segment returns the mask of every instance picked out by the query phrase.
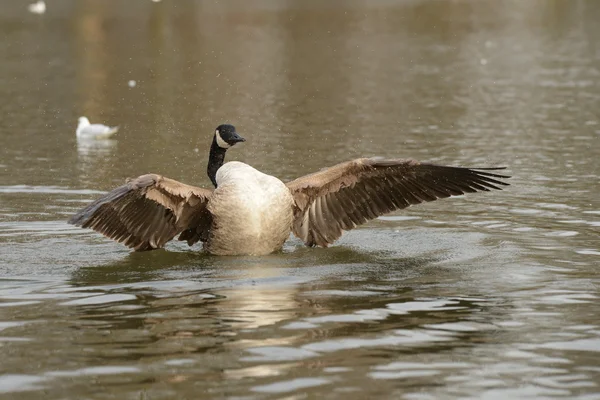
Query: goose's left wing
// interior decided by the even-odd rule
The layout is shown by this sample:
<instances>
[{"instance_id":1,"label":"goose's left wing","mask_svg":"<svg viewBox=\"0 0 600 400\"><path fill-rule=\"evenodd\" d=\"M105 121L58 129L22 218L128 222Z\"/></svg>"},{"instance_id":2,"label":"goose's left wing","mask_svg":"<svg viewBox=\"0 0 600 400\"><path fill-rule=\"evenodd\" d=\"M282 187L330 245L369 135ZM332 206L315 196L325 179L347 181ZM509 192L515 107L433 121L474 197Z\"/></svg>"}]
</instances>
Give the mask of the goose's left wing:
<instances>
[{"instance_id":1,"label":"goose's left wing","mask_svg":"<svg viewBox=\"0 0 600 400\"><path fill-rule=\"evenodd\" d=\"M510 176L490 173L489 170L499 170L505 168L474 168L452 167L423 163L413 160L370 158L362 158L336 165L316 173L310 174L287 183L296 203L292 232L310 246L316 245L325 247L337 240L342 233L379 216L412 205L461 194L494 189L501 190L501 186L509 184L499 180Z\"/></svg>"}]
</instances>

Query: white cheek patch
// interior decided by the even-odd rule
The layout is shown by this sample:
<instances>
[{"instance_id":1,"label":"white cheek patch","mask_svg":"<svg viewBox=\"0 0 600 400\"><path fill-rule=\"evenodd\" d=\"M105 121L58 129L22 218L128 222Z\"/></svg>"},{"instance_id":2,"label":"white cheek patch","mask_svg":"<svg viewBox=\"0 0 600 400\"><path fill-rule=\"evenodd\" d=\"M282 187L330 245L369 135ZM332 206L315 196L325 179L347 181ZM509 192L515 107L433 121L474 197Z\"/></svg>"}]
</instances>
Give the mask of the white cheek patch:
<instances>
[{"instance_id":1,"label":"white cheek patch","mask_svg":"<svg viewBox=\"0 0 600 400\"><path fill-rule=\"evenodd\" d=\"M216 130L215 133L217 143L219 147L224 148L226 149L231 147L227 142L222 139L218 130Z\"/></svg>"}]
</instances>

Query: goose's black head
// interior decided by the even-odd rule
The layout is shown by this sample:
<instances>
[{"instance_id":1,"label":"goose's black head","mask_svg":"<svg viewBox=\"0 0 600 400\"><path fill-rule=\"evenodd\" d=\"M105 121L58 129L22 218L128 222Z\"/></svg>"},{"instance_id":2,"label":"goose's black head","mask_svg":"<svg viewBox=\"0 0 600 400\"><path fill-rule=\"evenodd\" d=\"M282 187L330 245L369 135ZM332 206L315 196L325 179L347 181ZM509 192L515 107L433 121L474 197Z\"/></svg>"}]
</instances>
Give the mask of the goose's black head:
<instances>
[{"instance_id":1,"label":"goose's black head","mask_svg":"<svg viewBox=\"0 0 600 400\"><path fill-rule=\"evenodd\" d=\"M235 145L236 143L246 141L243 137L239 136L234 126L229 124L222 124L216 128L212 144L210 148L209 160L207 169L207 173L214 186L217 187L216 176L217 170L223 165L226 152L229 148Z\"/></svg>"},{"instance_id":2,"label":"goose's black head","mask_svg":"<svg viewBox=\"0 0 600 400\"><path fill-rule=\"evenodd\" d=\"M223 149L227 149L239 142L243 142L246 140L236 132L236 128L232 125L228 124L222 124L217 127L215 131L215 141L218 146Z\"/></svg>"}]
</instances>

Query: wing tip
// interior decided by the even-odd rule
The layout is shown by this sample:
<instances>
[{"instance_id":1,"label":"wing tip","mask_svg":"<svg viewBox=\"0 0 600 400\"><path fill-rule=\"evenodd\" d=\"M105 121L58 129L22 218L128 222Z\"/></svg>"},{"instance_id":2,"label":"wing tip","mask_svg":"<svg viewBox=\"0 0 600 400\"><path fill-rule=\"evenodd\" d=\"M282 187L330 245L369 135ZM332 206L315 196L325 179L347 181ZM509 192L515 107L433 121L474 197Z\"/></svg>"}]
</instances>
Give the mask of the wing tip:
<instances>
[{"instance_id":1,"label":"wing tip","mask_svg":"<svg viewBox=\"0 0 600 400\"><path fill-rule=\"evenodd\" d=\"M506 186L510 186L510 183L498 180L497 179L509 179L512 178L512 175L501 174L491 173L486 171L494 171L503 170L507 169L506 165L501 167L483 167L467 168L476 174L481 177L488 179L490 183ZM492 185L491 187L498 190L502 190L501 188L497 188ZM493 178L498 178L494 180Z\"/></svg>"},{"instance_id":2,"label":"wing tip","mask_svg":"<svg viewBox=\"0 0 600 400\"><path fill-rule=\"evenodd\" d=\"M67 223L76 226L83 227L101 206L123 197L131 190L130 184L127 184L120 186L89 204L68 219Z\"/></svg>"},{"instance_id":3,"label":"wing tip","mask_svg":"<svg viewBox=\"0 0 600 400\"><path fill-rule=\"evenodd\" d=\"M68 224L80 227L83 225L83 214L82 212L78 212L69 218L67 221Z\"/></svg>"}]
</instances>

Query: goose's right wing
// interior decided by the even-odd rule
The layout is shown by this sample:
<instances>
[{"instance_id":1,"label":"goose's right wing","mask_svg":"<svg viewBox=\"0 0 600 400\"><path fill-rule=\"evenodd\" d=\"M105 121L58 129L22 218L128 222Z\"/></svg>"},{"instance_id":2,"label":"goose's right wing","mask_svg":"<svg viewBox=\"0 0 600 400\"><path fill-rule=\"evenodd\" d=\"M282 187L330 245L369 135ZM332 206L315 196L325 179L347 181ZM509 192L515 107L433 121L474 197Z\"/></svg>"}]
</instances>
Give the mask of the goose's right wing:
<instances>
[{"instance_id":1,"label":"goose's right wing","mask_svg":"<svg viewBox=\"0 0 600 400\"><path fill-rule=\"evenodd\" d=\"M201 239L210 227L211 217L206 207L213 190L190 186L156 174L147 174L131 180L90 204L72 217L68 222L74 225L92 229L135 250L148 250L162 247L181 232L180 240L187 240L190 245Z\"/></svg>"},{"instance_id":2,"label":"goose's right wing","mask_svg":"<svg viewBox=\"0 0 600 400\"><path fill-rule=\"evenodd\" d=\"M413 160L369 158L362 158L340 164L297 179L286 184L292 193L296 206L292 232L308 245L327 246L339 238L343 232L384 214L416 204L461 194L496 189L508 184L500 180L509 176L487 172L505 168L471 168L453 167L422 163Z\"/></svg>"}]
</instances>

